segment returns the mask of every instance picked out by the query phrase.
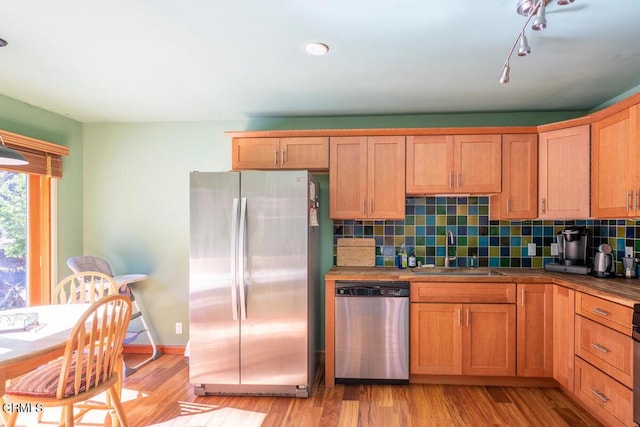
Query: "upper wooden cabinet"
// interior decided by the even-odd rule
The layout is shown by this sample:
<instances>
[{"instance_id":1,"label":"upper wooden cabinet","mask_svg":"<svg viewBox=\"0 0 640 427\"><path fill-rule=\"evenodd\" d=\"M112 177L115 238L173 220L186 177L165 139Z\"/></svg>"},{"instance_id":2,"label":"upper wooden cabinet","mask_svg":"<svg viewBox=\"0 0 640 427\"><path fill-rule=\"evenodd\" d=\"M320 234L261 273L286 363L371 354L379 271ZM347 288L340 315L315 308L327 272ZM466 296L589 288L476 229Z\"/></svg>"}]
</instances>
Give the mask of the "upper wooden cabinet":
<instances>
[{"instance_id":1,"label":"upper wooden cabinet","mask_svg":"<svg viewBox=\"0 0 640 427\"><path fill-rule=\"evenodd\" d=\"M411 136L407 137L407 194L447 194L452 193L477 194L501 192L501 135L493 134L485 135L439 135Z\"/></svg>"},{"instance_id":2,"label":"upper wooden cabinet","mask_svg":"<svg viewBox=\"0 0 640 427\"><path fill-rule=\"evenodd\" d=\"M329 137L312 137L254 138L232 138L232 170L255 169L293 169L326 170L329 166Z\"/></svg>"},{"instance_id":3,"label":"upper wooden cabinet","mask_svg":"<svg viewBox=\"0 0 640 427\"><path fill-rule=\"evenodd\" d=\"M536 218L538 213L537 205L538 185L538 139L536 134L507 134L502 136L502 192L491 197L491 219L529 219Z\"/></svg>"},{"instance_id":4,"label":"upper wooden cabinet","mask_svg":"<svg viewBox=\"0 0 640 427\"><path fill-rule=\"evenodd\" d=\"M404 136L378 136L364 137L332 137L330 141L330 218L335 219L405 219L405 140Z\"/></svg>"},{"instance_id":5,"label":"upper wooden cabinet","mask_svg":"<svg viewBox=\"0 0 640 427\"><path fill-rule=\"evenodd\" d=\"M592 125L592 216L598 218L614 218L637 217L640 213L640 161L638 157L640 153L640 125L638 104L596 121Z\"/></svg>"},{"instance_id":6,"label":"upper wooden cabinet","mask_svg":"<svg viewBox=\"0 0 640 427\"><path fill-rule=\"evenodd\" d=\"M590 142L589 125L582 125L539 133L539 154L538 195L539 199L538 208L538 217L544 219L575 219L588 218L590 210Z\"/></svg>"}]
</instances>

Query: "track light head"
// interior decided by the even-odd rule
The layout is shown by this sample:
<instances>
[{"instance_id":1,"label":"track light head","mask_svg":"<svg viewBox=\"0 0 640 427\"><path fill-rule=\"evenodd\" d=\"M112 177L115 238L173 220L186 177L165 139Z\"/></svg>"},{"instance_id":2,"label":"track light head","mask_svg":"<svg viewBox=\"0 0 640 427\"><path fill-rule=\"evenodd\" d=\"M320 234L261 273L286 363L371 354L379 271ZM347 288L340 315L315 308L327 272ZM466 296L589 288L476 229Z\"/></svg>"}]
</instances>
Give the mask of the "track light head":
<instances>
[{"instance_id":1,"label":"track light head","mask_svg":"<svg viewBox=\"0 0 640 427\"><path fill-rule=\"evenodd\" d=\"M531 49L528 43L529 42L523 32L520 37L520 46L518 52L518 56L526 56L530 54L531 53Z\"/></svg>"},{"instance_id":2,"label":"track light head","mask_svg":"<svg viewBox=\"0 0 640 427\"><path fill-rule=\"evenodd\" d=\"M509 83L510 79L510 75L509 77L510 71L510 67L508 63L506 64L505 65L502 74L499 81L500 83L505 84Z\"/></svg>"},{"instance_id":3,"label":"track light head","mask_svg":"<svg viewBox=\"0 0 640 427\"><path fill-rule=\"evenodd\" d=\"M540 30L544 30L547 26L545 7L544 1L543 0L538 9L536 16L532 25L532 29L537 31Z\"/></svg>"}]
</instances>

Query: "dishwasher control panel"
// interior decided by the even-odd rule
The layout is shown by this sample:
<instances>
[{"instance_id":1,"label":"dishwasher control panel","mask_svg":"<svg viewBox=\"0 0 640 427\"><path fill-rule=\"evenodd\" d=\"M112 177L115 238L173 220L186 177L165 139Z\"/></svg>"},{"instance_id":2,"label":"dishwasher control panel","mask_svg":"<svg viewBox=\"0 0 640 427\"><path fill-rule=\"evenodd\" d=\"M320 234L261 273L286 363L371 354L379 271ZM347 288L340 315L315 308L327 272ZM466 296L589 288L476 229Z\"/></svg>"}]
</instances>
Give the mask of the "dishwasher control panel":
<instances>
[{"instance_id":1,"label":"dishwasher control panel","mask_svg":"<svg viewBox=\"0 0 640 427\"><path fill-rule=\"evenodd\" d=\"M409 282L336 282L336 296L344 297L347 296L385 297L409 297Z\"/></svg>"}]
</instances>

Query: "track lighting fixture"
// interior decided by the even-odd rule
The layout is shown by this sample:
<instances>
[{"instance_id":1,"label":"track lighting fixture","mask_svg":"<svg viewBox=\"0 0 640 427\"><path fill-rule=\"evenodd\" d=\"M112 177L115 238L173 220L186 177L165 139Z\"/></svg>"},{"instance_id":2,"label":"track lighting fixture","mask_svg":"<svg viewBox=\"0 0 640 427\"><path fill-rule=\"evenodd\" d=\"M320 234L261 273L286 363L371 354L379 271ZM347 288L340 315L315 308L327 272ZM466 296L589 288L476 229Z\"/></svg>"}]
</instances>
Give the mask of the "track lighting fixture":
<instances>
[{"instance_id":1,"label":"track lighting fixture","mask_svg":"<svg viewBox=\"0 0 640 427\"><path fill-rule=\"evenodd\" d=\"M538 31L543 30L547 27L546 12L546 6L553 0L518 0L516 8L516 13L528 17L517 36L506 59L501 76L499 80L500 83L509 83L510 79L510 59L519 44L518 56L527 56L532 52L525 34L525 30L527 26L535 16L531 29ZM557 0L557 4L562 6L572 4L575 0Z\"/></svg>"}]
</instances>

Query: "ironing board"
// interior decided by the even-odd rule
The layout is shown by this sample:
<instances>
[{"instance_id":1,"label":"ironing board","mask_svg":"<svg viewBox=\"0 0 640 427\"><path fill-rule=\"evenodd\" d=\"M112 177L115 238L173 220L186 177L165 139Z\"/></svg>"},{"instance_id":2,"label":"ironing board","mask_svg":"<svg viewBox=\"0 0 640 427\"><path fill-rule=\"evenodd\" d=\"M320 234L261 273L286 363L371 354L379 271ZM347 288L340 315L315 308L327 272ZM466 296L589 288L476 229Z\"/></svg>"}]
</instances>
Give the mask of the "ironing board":
<instances>
[{"instance_id":1,"label":"ironing board","mask_svg":"<svg viewBox=\"0 0 640 427\"><path fill-rule=\"evenodd\" d=\"M161 356L162 352L158 349L140 308L135 298L135 296L131 288L132 284L146 280L149 276L145 274L126 274L112 277L118 285L120 294L128 296L132 303L134 309L132 313L131 319L140 318L144 330L133 332L128 332L124 342L126 344L134 342L141 333L145 332L149 340L152 347L152 352L151 356L134 366L130 367L125 364L124 375L127 376L135 372L137 369L151 361L155 360Z\"/></svg>"}]
</instances>

